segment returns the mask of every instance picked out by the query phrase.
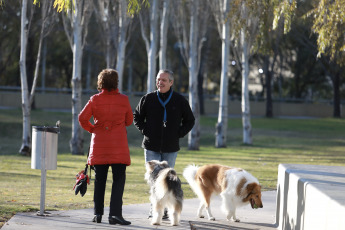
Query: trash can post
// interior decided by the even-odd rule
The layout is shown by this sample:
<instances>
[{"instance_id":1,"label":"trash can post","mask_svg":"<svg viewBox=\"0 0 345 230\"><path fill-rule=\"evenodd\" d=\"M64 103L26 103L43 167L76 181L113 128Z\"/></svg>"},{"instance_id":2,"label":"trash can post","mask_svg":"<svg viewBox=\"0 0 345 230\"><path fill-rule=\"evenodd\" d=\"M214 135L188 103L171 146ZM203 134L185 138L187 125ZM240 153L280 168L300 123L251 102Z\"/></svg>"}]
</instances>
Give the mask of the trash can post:
<instances>
[{"instance_id":1,"label":"trash can post","mask_svg":"<svg viewBox=\"0 0 345 230\"><path fill-rule=\"evenodd\" d=\"M42 216L44 215L45 205L46 184L46 173L47 175L46 168L46 144L42 144L41 147L41 187L40 206L40 215ZM42 132L42 139L45 140L46 140L46 132Z\"/></svg>"}]
</instances>

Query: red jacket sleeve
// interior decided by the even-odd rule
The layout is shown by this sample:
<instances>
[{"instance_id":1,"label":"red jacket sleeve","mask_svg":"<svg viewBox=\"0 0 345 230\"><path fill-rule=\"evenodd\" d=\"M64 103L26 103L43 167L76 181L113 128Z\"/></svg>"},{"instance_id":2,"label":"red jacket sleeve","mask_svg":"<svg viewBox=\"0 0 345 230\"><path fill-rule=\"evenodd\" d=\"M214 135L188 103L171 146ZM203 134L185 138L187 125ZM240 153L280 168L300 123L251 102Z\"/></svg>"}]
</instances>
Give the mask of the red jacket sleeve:
<instances>
[{"instance_id":1,"label":"red jacket sleeve","mask_svg":"<svg viewBox=\"0 0 345 230\"><path fill-rule=\"evenodd\" d=\"M78 119L80 124L82 128L91 133L93 132L94 126L90 121L90 119L92 116L93 115L92 110L92 102L90 99L88 102L80 113Z\"/></svg>"}]
</instances>

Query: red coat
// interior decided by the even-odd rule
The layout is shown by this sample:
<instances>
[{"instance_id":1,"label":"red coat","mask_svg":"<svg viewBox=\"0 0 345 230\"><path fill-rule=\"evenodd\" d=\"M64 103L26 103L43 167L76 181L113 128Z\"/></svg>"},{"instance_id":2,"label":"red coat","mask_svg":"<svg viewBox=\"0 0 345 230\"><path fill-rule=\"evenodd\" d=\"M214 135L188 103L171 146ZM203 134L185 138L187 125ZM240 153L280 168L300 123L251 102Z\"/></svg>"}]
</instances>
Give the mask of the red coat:
<instances>
[{"instance_id":1,"label":"red coat","mask_svg":"<svg viewBox=\"0 0 345 230\"><path fill-rule=\"evenodd\" d=\"M126 126L132 125L133 119L133 114L128 97L120 93L116 90L110 92L106 90L102 90L102 92L92 96L79 115L79 122L82 127L89 132L92 133L88 163L89 165L112 164L124 164L129 165L131 164L127 136ZM93 125L89 120L93 116Z\"/></svg>"}]
</instances>

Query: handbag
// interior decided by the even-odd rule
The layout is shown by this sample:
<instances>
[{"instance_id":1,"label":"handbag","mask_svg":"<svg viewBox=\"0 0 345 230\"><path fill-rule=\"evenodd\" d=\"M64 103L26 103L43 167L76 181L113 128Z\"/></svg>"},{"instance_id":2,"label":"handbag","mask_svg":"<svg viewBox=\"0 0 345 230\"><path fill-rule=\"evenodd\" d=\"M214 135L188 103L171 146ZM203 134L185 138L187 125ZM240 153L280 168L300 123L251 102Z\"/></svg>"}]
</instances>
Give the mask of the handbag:
<instances>
[{"instance_id":1,"label":"handbag","mask_svg":"<svg viewBox=\"0 0 345 230\"><path fill-rule=\"evenodd\" d=\"M83 197L85 194L87 190L87 185L90 184L90 179L88 175L87 174L88 169L88 165L87 163L85 169L76 174L76 182L73 188L74 191L75 189L75 195L77 195L80 191L80 195Z\"/></svg>"},{"instance_id":2,"label":"handbag","mask_svg":"<svg viewBox=\"0 0 345 230\"><path fill-rule=\"evenodd\" d=\"M87 190L87 185L91 184L90 183L91 175L91 170L94 167L90 166L90 172L88 176L87 174L89 165L86 162L85 169L76 174L76 182L73 188L74 191L75 189L75 194L76 196L79 192L82 197L85 195L85 194ZM90 147L88 151L87 158L89 155L89 153Z\"/></svg>"}]
</instances>

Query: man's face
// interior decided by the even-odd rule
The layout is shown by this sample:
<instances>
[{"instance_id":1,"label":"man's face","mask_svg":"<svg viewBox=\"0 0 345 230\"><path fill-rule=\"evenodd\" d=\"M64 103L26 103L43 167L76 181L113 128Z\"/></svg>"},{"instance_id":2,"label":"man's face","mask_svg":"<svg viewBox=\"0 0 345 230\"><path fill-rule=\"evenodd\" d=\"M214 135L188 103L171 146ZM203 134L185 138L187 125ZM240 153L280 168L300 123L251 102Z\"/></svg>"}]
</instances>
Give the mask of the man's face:
<instances>
[{"instance_id":1,"label":"man's face","mask_svg":"<svg viewBox=\"0 0 345 230\"><path fill-rule=\"evenodd\" d=\"M173 84L173 81L170 81L169 78L169 74L167 73L161 73L156 79L156 84L157 88L160 93L164 93L168 92L170 88Z\"/></svg>"}]
</instances>

